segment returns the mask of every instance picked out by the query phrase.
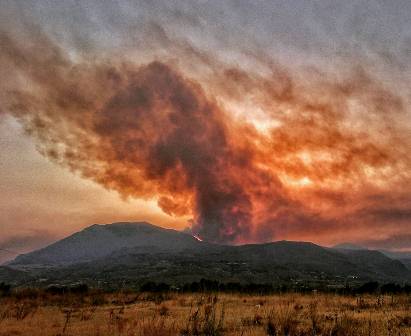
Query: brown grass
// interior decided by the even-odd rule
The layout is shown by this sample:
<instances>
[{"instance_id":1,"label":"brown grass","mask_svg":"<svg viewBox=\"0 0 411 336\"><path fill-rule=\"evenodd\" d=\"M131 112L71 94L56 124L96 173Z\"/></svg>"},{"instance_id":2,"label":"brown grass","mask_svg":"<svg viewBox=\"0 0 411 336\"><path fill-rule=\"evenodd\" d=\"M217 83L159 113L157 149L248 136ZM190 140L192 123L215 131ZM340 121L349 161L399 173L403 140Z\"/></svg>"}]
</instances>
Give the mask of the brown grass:
<instances>
[{"instance_id":1,"label":"brown grass","mask_svg":"<svg viewBox=\"0 0 411 336\"><path fill-rule=\"evenodd\" d=\"M16 295L0 299L0 336L11 335L49 336L78 335L103 336L108 335L147 336L186 335L208 335L212 336L223 335L282 335L373 336L383 335L402 336L411 335L411 297L405 295L392 297L372 296L353 297L328 294L287 294L267 296L254 296L235 294L153 294L118 293L116 294L98 294L54 296L50 295Z\"/></svg>"}]
</instances>

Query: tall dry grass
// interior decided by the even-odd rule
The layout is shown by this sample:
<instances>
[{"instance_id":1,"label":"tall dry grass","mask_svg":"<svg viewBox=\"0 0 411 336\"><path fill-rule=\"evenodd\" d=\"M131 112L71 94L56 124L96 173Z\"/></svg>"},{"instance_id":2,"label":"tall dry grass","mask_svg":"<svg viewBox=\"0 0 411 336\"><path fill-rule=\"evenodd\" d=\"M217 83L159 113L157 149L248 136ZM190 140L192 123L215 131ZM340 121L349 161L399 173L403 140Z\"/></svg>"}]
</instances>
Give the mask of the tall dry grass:
<instances>
[{"instance_id":1,"label":"tall dry grass","mask_svg":"<svg viewBox=\"0 0 411 336\"><path fill-rule=\"evenodd\" d=\"M254 296L235 294L156 294L119 293L113 294L92 293L80 295L55 295L26 292L0 299L0 336L11 335L49 336L88 335L92 336L119 335L135 336L202 335L216 336L221 335L277 335L290 335L365 336L392 335L411 336L411 297L405 295L391 296L343 296L328 294L287 294L267 296Z\"/></svg>"}]
</instances>

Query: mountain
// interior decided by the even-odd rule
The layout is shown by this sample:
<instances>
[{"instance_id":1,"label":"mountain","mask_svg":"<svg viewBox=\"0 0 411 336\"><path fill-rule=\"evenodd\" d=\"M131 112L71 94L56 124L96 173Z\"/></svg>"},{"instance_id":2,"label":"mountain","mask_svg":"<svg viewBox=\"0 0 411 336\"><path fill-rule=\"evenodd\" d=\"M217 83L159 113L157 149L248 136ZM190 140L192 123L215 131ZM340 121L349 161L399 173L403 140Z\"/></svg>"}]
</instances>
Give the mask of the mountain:
<instances>
[{"instance_id":1,"label":"mountain","mask_svg":"<svg viewBox=\"0 0 411 336\"><path fill-rule=\"evenodd\" d=\"M392 251L384 250L375 250L392 259L400 261L403 264L410 270L411 270L411 252ZM339 250L349 250L353 251L358 250L368 250L367 248L363 247L350 243L343 243L341 244L336 245L332 248Z\"/></svg>"},{"instance_id":2,"label":"mountain","mask_svg":"<svg viewBox=\"0 0 411 336\"><path fill-rule=\"evenodd\" d=\"M411 252L392 251L384 250L378 250L389 257L393 259L399 259L397 260L406 259L411 259Z\"/></svg>"},{"instance_id":3,"label":"mountain","mask_svg":"<svg viewBox=\"0 0 411 336\"><path fill-rule=\"evenodd\" d=\"M129 223L120 222L106 225L100 225L96 224L42 249L26 254L18 256L15 260L9 263L9 265L62 265L90 261L105 257L116 251L125 248L139 247L148 251L151 249L169 250L178 251L182 249L191 248L200 245L197 239L187 234L173 230L161 228L145 222Z\"/></svg>"},{"instance_id":4,"label":"mountain","mask_svg":"<svg viewBox=\"0 0 411 336\"><path fill-rule=\"evenodd\" d=\"M367 250L367 248L354 244L346 242L333 246L334 249L353 250Z\"/></svg>"},{"instance_id":5,"label":"mountain","mask_svg":"<svg viewBox=\"0 0 411 336\"><path fill-rule=\"evenodd\" d=\"M235 246L210 244L200 241L188 234L170 229L164 229L145 222L138 223L116 223L104 225L94 225L40 250L20 256L8 265L6 280L10 281L10 271L25 272L25 279L32 279L33 285L45 285L51 283L62 283L66 284L81 281L95 285L112 287L120 284L137 285L147 281L161 281L176 285L199 280L205 278L222 282L269 283L283 284L303 287L308 285L341 287L372 280L384 282L411 282L411 272L400 261L392 259L378 251L340 248L328 248L305 242L280 241L262 244L251 244ZM2 271L0 267L0 283L2 280Z\"/></svg>"},{"instance_id":6,"label":"mountain","mask_svg":"<svg viewBox=\"0 0 411 336\"><path fill-rule=\"evenodd\" d=\"M397 276L401 277L401 273L402 274L408 273L408 269L398 260L394 260L388 257L379 251L367 250L342 250L345 255L347 256L350 261L358 265L362 265L366 266L367 270L373 274L377 278L379 274L383 274L388 277L392 276L393 277Z\"/></svg>"}]
</instances>

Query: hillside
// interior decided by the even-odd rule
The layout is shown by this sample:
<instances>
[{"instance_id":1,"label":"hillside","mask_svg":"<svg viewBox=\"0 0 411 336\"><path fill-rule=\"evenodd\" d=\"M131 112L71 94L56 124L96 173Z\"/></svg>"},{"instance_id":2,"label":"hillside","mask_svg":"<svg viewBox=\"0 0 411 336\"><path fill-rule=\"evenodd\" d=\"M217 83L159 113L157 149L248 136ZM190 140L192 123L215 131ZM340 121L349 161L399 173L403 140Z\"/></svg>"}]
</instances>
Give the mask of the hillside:
<instances>
[{"instance_id":1,"label":"hillside","mask_svg":"<svg viewBox=\"0 0 411 336\"><path fill-rule=\"evenodd\" d=\"M149 251L152 248L177 251L182 249L191 248L200 245L200 242L190 235L178 231L161 228L145 222L139 222L135 223L116 223L104 225L93 225L83 230L44 248L30 253L18 256L10 265L45 265L52 266L90 261L105 257L116 251L126 248L138 247L143 248Z\"/></svg>"},{"instance_id":2,"label":"hillside","mask_svg":"<svg viewBox=\"0 0 411 336\"><path fill-rule=\"evenodd\" d=\"M350 243L344 243L336 245L332 248L340 251L347 254L351 253L354 257L356 253L352 253L349 251L356 251L360 250L365 251L370 251L379 252L393 260L397 260L407 267L411 272L411 252L391 251L380 249L382 250L370 250L364 247Z\"/></svg>"},{"instance_id":3,"label":"hillside","mask_svg":"<svg viewBox=\"0 0 411 336\"><path fill-rule=\"evenodd\" d=\"M106 225L94 225L40 250L19 257L9 264L10 270L25 270L36 284L41 280L42 285L49 283L69 283L81 281L96 285L111 286L126 284L133 286L148 281L160 281L177 284L200 280L204 278L227 282L272 283L302 286L309 284L317 286L344 286L348 283L359 283L372 280L384 282L411 282L411 272L400 261L392 259L378 251L327 248L307 242L280 241L271 243L234 246L209 244L198 240L187 234L175 230L165 229L146 223L115 223Z\"/></svg>"}]
</instances>

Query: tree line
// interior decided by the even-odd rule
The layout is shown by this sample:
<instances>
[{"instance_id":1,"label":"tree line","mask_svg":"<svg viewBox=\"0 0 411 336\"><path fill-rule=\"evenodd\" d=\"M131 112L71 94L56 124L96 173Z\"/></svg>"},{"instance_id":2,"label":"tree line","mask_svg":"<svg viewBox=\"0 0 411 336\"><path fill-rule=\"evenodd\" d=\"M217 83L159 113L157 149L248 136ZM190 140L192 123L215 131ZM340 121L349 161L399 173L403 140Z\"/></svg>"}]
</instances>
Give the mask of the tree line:
<instances>
[{"instance_id":1,"label":"tree line","mask_svg":"<svg viewBox=\"0 0 411 336\"><path fill-rule=\"evenodd\" d=\"M135 291L160 293L163 292L223 292L253 294L270 294L290 292L310 292L314 291L325 292L334 292L347 295L354 294L411 294L411 284L402 285L394 283L389 283L381 284L375 281L366 282L359 286L355 287L347 287L335 289L316 287L305 286L301 287L293 287L285 285L278 286L271 284L230 282L225 283L214 280L202 279L199 281L195 281L176 286L161 282L148 281L135 288ZM50 285L42 289L47 293L54 295L71 294L87 294L91 288L86 283L81 283L68 286L62 285ZM0 296L7 296L12 294L13 289L11 285L2 282L0 285Z\"/></svg>"}]
</instances>

